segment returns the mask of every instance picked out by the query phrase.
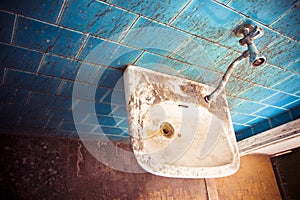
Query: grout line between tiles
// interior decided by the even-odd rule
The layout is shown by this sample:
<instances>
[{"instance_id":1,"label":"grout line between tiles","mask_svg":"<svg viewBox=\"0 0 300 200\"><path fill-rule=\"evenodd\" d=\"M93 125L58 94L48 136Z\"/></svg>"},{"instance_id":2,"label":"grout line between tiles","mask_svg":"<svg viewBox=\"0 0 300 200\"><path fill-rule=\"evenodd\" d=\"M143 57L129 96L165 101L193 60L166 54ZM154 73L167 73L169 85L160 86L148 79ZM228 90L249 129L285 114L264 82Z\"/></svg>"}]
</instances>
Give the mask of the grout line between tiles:
<instances>
[{"instance_id":1,"label":"grout line between tiles","mask_svg":"<svg viewBox=\"0 0 300 200\"><path fill-rule=\"evenodd\" d=\"M192 0L189 0L177 14L168 22L168 24L172 24L181 13L191 4Z\"/></svg>"},{"instance_id":2,"label":"grout line between tiles","mask_svg":"<svg viewBox=\"0 0 300 200\"><path fill-rule=\"evenodd\" d=\"M139 19L140 17L140 15L137 15L137 16L126 31L124 31L125 33L124 34L119 41L121 45L122 41L123 43L126 37L132 29L132 28L136 23Z\"/></svg>"},{"instance_id":3,"label":"grout line between tiles","mask_svg":"<svg viewBox=\"0 0 300 200\"><path fill-rule=\"evenodd\" d=\"M25 105L29 105L30 103L30 102L32 95L32 91L29 91L26 102L25 101Z\"/></svg>"},{"instance_id":4,"label":"grout line between tiles","mask_svg":"<svg viewBox=\"0 0 300 200\"><path fill-rule=\"evenodd\" d=\"M65 9L66 8L67 0L64 0L58 15L56 20L55 24L59 24L60 22Z\"/></svg>"},{"instance_id":5,"label":"grout line between tiles","mask_svg":"<svg viewBox=\"0 0 300 200\"><path fill-rule=\"evenodd\" d=\"M270 27L276 23L288 14L294 9L294 6L293 6L287 10L283 13L277 18L272 21L268 26Z\"/></svg>"},{"instance_id":6,"label":"grout line between tiles","mask_svg":"<svg viewBox=\"0 0 300 200\"><path fill-rule=\"evenodd\" d=\"M15 17L13 26L12 33L11 37L10 44L13 44L14 40L14 37L16 32L18 19L18 14L16 14Z\"/></svg>"},{"instance_id":7,"label":"grout line between tiles","mask_svg":"<svg viewBox=\"0 0 300 200\"><path fill-rule=\"evenodd\" d=\"M80 47L78 51L74 57L74 59L78 59L80 54L81 54L88 41L90 37L90 35L89 34L85 35L87 36Z\"/></svg>"},{"instance_id":8,"label":"grout line between tiles","mask_svg":"<svg viewBox=\"0 0 300 200\"><path fill-rule=\"evenodd\" d=\"M38 74L41 68L46 56L46 53L43 53L43 54L38 67L36 73Z\"/></svg>"},{"instance_id":9,"label":"grout line between tiles","mask_svg":"<svg viewBox=\"0 0 300 200\"><path fill-rule=\"evenodd\" d=\"M7 74L8 69L6 68L4 68L3 73L1 84L3 86L4 86Z\"/></svg>"}]
</instances>

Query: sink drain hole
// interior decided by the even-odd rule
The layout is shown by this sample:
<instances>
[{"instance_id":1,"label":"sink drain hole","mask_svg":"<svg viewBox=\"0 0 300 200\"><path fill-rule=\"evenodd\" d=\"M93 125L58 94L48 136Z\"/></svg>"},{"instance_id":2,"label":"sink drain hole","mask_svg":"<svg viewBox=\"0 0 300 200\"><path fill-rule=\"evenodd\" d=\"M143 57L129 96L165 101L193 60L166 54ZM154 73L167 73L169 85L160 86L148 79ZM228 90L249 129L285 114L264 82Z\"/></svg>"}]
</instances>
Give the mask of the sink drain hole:
<instances>
[{"instance_id":1,"label":"sink drain hole","mask_svg":"<svg viewBox=\"0 0 300 200\"><path fill-rule=\"evenodd\" d=\"M174 132L175 132L174 128L171 124L167 122L163 122L160 127L160 132L164 137L168 138L172 138L174 136Z\"/></svg>"}]
</instances>

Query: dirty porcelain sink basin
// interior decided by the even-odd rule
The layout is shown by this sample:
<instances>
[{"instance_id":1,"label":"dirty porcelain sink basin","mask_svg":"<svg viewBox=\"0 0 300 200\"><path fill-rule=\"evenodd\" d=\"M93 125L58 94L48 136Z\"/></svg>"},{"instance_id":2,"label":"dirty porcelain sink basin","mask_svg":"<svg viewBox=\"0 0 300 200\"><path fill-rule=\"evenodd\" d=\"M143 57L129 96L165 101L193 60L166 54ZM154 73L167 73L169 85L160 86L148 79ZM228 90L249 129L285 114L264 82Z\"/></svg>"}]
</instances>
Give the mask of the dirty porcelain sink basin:
<instances>
[{"instance_id":1,"label":"dirty porcelain sink basin","mask_svg":"<svg viewBox=\"0 0 300 200\"><path fill-rule=\"evenodd\" d=\"M228 176L236 172L239 166L239 158L236 139L235 138L225 94L221 93L215 101L207 104L204 100L204 96L208 95L213 89L206 85L181 78L160 73L150 70L131 65L126 68L124 75L124 82L130 135L133 149L136 158L141 167L152 174L169 177L190 178L208 178Z\"/></svg>"}]
</instances>

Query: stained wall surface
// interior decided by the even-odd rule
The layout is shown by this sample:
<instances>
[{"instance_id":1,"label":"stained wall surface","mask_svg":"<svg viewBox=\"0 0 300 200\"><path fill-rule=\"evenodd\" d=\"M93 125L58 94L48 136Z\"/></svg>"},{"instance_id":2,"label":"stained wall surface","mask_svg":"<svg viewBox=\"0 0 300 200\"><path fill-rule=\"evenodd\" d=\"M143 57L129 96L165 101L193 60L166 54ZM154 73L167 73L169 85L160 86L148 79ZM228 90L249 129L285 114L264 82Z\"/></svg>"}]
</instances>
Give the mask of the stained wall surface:
<instances>
[{"instance_id":1,"label":"stained wall surface","mask_svg":"<svg viewBox=\"0 0 300 200\"><path fill-rule=\"evenodd\" d=\"M128 173L115 170L108 167L97 160L86 150L80 140L61 137L53 137L35 136L22 134L18 136L14 135L2 134L1 139L0 151L1 155L0 160L0 199L123 199L176 199L180 200L185 199L196 199L203 200L207 199L217 192L220 199L280 199L279 193L269 158L265 156L257 155L242 157L240 170L235 175L223 178L210 180L206 179L181 179L160 177L146 173ZM113 162L129 166L137 164L135 163L128 163L128 159L116 152L109 159ZM92 143L100 145L102 149L112 153L112 151L105 143L97 141L90 141ZM130 151L130 145L119 142L117 145L123 149Z\"/></svg>"}]
</instances>

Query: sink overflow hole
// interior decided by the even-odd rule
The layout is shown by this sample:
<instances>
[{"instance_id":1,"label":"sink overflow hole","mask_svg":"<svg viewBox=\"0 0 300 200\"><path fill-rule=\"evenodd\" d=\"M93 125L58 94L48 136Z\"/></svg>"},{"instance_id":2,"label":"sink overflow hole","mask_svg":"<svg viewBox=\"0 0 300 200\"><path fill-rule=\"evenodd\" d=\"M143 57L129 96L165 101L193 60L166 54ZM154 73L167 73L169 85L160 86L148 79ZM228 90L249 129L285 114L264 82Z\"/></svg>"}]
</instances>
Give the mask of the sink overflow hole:
<instances>
[{"instance_id":1,"label":"sink overflow hole","mask_svg":"<svg viewBox=\"0 0 300 200\"><path fill-rule=\"evenodd\" d=\"M187 108L190 106L180 104L177 106Z\"/></svg>"}]
</instances>

